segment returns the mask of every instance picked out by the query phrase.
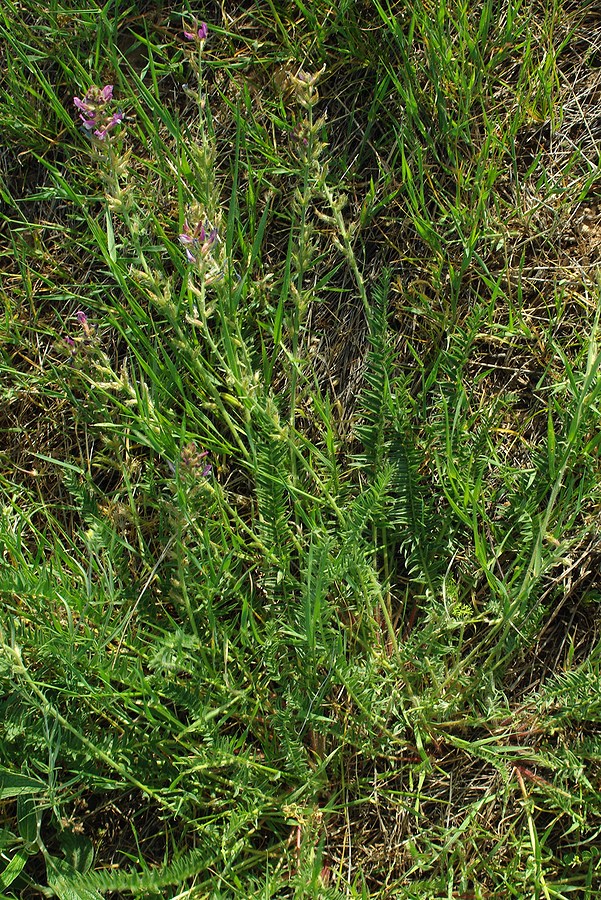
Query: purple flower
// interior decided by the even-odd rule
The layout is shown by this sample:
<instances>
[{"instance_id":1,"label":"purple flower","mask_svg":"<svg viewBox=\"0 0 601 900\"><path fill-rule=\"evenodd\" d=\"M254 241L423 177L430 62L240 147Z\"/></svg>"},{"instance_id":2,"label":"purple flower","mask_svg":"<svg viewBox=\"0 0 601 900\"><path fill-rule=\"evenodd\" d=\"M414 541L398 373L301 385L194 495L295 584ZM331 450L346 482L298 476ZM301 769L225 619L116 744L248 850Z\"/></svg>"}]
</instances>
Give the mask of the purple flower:
<instances>
[{"instance_id":1,"label":"purple flower","mask_svg":"<svg viewBox=\"0 0 601 900\"><path fill-rule=\"evenodd\" d=\"M180 241L183 245L197 245L199 241L204 241L206 232L203 224L199 222L192 231L187 220L184 223L184 232L178 236Z\"/></svg>"},{"instance_id":2,"label":"purple flower","mask_svg":"<svg viewBox=\"0 0 601 900\"><path fill-rule=\"evenodd\" d=\"M208 35L208 27L206 23L202 22L199 27L197 22L192 27L196 30L192 31L188 31L184 25L183 36L188 40L197 41L201 43L205 41Z\"/></svg>"},{"instance_id":3,"label":"purple flower","mask_svg":"<svg viewBox=\"0 0 601 900\"><path fill-rule=\"evenodd\" d=\"M91 111L91 106L83 100L77 97L73 97L73 103L78 109L87 113Z\"/></svg>"},{"instance_id":4,"label":"purple flower","mask_svg":"<svg viewBox=\"0 0 601 900\"><path fill-rule=\"evenodd\" d=\"M123 122L124 116L121 111L110 114L106 107L113 98L113 85L109 84L100 89L93 84L89 89L84 98L74 97L73 102L75 106L80 112L83 128L88 132L93 132L93 136L102 141L112 129Z\"/></svg>"},{"instance_id":5,"label":"purple flower","mask_svg":"<svg viewBox=\"0 0 601 900\"><path fill-rule=\"evenodd\" d=\"M212 469L212 465L208 464L203 465L202 460L208 456L208 451L199 451L195 442L191 441L182 448L179 461L181 470L196 477L200 473L201 478L206 478L210 473Z\"/></svg>"},{"instance_id":6,"label":"purple flower","mask_svg":"<svg viewBox=\"0 0 601 900\"><path fill-rule=\"evenodd\" d=\"M76 313L76 317L83 330L84 338L88 340L93 338L95 334L95 328L89 324L88 318L85 312L80 310Z\"/></svg>"},{"instance_id":7,"label":"purple flower","mask_svg":"<svg viewBox=\"0 0 601 900\"><path fill-rule=\"evenodd\" d=\"M95 136L101 140L103 140L109 132L111 130L123 121L125 115L120 111L113 114L109 121L104 124L101 128L94 131Z\"/></svg>"},{"instance_id":8,"label":"purple flower","mask_svg":"<svg viewBox=\"0 0 601 900\"><path fill-rule=\"evenodd\" d=\"M73 102L76 108L80 110L80 118L83 123L83 127L87 130L91 130L96 127L95 109L91 102L88 101L87 97L82 100L78 97L74 97Z\"/></svg>"},{"instance_id":9,"label":"purple flower","mask_svg":"<svg viewBox=\"0 0 601 900\"><path fill-rule=\"evenodd\" d=\"M180 243L185 247L187 259L191 263L196 263L199 255L203 257L207 255L217 238L217 229L213 228L208 236L204 224L199 221L192 229L187 220L184 223L184 231L179 236Z\"/></svg>"}]
</instances>

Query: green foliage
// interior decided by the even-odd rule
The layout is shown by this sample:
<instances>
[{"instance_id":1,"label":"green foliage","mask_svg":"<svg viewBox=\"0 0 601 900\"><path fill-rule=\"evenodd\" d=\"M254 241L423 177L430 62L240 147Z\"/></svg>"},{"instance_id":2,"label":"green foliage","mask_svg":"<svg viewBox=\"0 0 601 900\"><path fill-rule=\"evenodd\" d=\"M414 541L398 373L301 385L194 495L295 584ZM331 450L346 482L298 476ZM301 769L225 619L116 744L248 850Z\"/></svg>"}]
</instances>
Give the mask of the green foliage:
<instances>
[{"instance_id":1,"label":"green foliage","mask_svg":"<svg viewBox=\"0 0 601 900\"><path fill-rule=\"evenodd\" d=\"M181 30L198 26L190 10L96 5L83 10L66 0L43 10L29 0L0 10L0 36L7 53L0 79L3 310L0 326L0 895L85 900L102 897L289 898L597 897L601 883L599 765L599 285L594 271L598 243L595 13L569 4L387 2L255 4L209 21L206 42L187 41ZM84 128L72 100L110 83L122 118L104 139Z\"/></svg>"}]
</instances>

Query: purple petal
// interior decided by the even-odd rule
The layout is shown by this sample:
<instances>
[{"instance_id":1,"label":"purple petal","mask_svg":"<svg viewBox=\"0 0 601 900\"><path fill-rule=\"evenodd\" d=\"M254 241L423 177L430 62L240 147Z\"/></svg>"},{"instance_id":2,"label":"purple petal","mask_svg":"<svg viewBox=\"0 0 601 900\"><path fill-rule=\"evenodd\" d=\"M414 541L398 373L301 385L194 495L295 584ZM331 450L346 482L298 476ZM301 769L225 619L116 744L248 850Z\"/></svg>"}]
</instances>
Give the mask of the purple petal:
<instances>
[{"instance_id":1,"label":"purple petal","mask_svg":"<svg viewBox=\"0 0 601 900\"><path fill-rule=\"evenodd\" d=\"M190 263L196 263L196 257L192 254L188 248L186 248L186 254L187 258Z\"/></svg>"},{"instance_id":2,"label":"purple petal","mask_svg":"<svg viewBox=\"0 0 601 900\"><path fill-rule=\"evenodd\" d=\"M203 470L202 473L202 477L207 477L210 473L212 469L212 465L206 465Z\"/></svg>"},{"instance_id":3,"label":"purple petal","mask_svg":"<svg viewBox=\"0 0 601 900\"><path fill-rule=\"evenodd\" d=\"M78 311L76 314L76 317L78 321L81 325L83 325L87 324L88 320L86 313L82 311Z\"/></svg>"},{"instance_id":4,"label":"purple petal","mask_svg":"<svg viewBox=\"0 0 601 900\"><path fill-rule=\"evenodd\" d=\"M194 26L197 30L193 32L186 30L184 25L183 35L186 39L195 41L202 42L207 39L208 33L208 27L206 23L202 22L199 27Z\"/></svg>"},{"instance_id":5,"label":"purple petal","mask_svg":"<svg viewBox=\"0 0 601 900\"><path fill-rule=\"evenodd\" d=\"M112 99L113 95L113 85L108 84L100 92L100 97L103 102L106 102Z\"/></svg>"}]
</instances>

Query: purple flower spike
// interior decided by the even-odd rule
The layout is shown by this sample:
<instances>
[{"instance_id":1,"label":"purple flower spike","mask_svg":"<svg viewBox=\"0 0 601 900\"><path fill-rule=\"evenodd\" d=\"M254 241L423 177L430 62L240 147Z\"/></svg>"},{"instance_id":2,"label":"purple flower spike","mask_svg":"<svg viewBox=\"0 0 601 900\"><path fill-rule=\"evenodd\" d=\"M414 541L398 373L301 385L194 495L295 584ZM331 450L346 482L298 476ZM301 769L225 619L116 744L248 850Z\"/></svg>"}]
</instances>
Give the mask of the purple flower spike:
<instances>
[{"instance_id":1,"label":"purple flower spike","mask_svg":"<svg viewBox=\"0 0 601 900\"><path fill-rule=\"evenodd\" d=\"M76 108L80 111L79 115L82 122L83 129L102 142L111 130L124 121L124 114L120 111L111 114L107 106L113 100L113 85L109 84L100 89L93 84L89 89L84 98L74 97L73 102Z\"/></svg>"},{"instance_id":2,"label":"purple flower spike","mask_svg":"<svg viewBox=\"0 0 601 900\"><path fill-rule=\"evenodd\" d=\"M208 451L199 451L195 442L191 441L182 448L180 456L180 469L185 473L198 477L206 478L212 470L212 464L203 464L202 460L208 456Z\"/></svg>"},{"instance_id":3,"label":"purple flower spike","mask_svg":"<svg viewBox=\"0 0 601 900\"><path fill-rule=\"evenodd\" d=\"M82 311L78 311L76 314L76 317L78 321L82 326L86 324L87 324L88 320L86 313Z\"/></svg>"},{"instance_id":4,"label":"purple flower spike","mask_svg":"<svg viewBox=\"0 0 601 900\"><path fill-rule=\"evenodd\" d=\"M204 223L198 222L193 229L186 220L184 223L184 230L178 237L179 241L185 248L187 258L189 263L197 263L198 255L206 257L217 238L217 229L214 227L208 235Z\"/></svg>"}]
</instances>

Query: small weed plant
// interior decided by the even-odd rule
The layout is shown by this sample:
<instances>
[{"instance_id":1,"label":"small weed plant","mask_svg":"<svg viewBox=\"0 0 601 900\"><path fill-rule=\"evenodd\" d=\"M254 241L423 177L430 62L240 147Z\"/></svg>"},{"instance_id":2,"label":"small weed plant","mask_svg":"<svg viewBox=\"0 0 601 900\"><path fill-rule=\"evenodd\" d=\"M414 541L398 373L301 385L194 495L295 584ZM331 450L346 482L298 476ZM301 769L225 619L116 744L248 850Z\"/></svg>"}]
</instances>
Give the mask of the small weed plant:
<instances>
[{"instance_id":1,"label":"small weed plant","mask_svg":"<svg viewBox=\"0 0 601 900\"><path fill-rule=\"evenodd\" d=\"M360 0L182 6L7 2L0 9L1 230L0 587L0 898L257 898L407 898L591 898L601 895L601 591L600 565L601 237L600 168L601 19L596 3Z\"/></svg>"}]
</instances>

